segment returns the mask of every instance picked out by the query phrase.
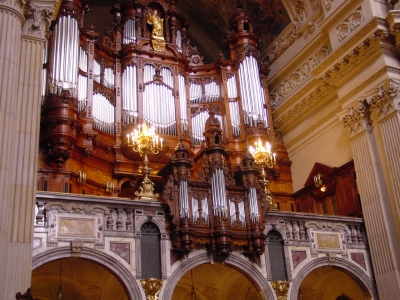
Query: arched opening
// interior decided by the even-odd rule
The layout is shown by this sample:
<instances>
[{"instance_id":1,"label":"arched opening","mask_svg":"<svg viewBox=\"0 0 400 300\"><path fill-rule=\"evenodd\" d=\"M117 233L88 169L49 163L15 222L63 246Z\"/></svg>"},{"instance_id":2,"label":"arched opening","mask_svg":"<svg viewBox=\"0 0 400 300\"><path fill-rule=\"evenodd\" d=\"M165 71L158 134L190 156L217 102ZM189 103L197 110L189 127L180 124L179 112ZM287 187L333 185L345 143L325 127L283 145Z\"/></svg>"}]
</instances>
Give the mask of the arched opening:
<instances>
[{"instance_id":1,"label":"arched opening","mask_svg":"<svg viewBox=\"0 0 400 300\"><path fill-rule=\"evenodd\" d=\"M158 228L154 223L150 222L145 222L141 227L141 277L145 279L148 278L161 278L161 261L160 238L160 232Z\"/></svg>"},{"instance_id":2,"label":"arched opening","mask_svg":"<svg viewBox=\"0 0 400 300\"><path fill-rule=\"evenodd\" d=\"M34 297L42 300L49 300L58 299L59 287L61 284L62 299L80 300L99 299L115 299L128 300L129 298L122 284L116 276L98 263L85 259L73 257L52 260L40 266L33 270L32 275L32 285L31 283L32 294Z\"/></svg>"},{"instance_id":3,"label":"arched opening","mask_svg":"<svg viewBox=\"0 0 400 300\"><path fill-rule=\"evenodd\" d=\"M340 268L331 266L324 266L316 269L311 272L305 277L300 286L298 295L298 299L312 299L316 300L320 299L327 300L343 300L347 299L354 300L364 300L371 299L371 297L362 284L357 281L349 274L344 271Z\"/></svg>"},{"instance_id":4,"label":"arched opening","mask_svg":"<svg viewBox=\"0 0 400 300\"><path fill-rule=\"evenodd\" d=\"M184 274L176 285L173 294L172 299L175 300L193 299L200 300L212 299L219 300L231 299L240 300L256 300L265 299L259 293L259 289L242 273L235 269L219 263L213 264L200 264Z\"/></svg>"}]
</instances>

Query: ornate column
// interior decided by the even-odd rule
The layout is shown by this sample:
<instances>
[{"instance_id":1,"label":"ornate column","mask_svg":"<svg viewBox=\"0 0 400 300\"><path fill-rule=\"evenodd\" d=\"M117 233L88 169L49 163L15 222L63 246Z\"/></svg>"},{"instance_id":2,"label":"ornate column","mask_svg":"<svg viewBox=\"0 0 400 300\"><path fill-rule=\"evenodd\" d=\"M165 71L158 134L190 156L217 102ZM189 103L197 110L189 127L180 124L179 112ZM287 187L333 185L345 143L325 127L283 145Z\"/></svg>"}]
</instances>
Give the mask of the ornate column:
<instances>
[{"instance_id":1,"label":"ornate column","mask_svg":"<svg viewBox=\"0 0 400 300\"><path fill-rule=\"evenodd\" d=\"M381 299L392 299L396 298L400 289L399 262L400 252L398 248L398 237L395 233L395 224L389 201L388 192L384 180L381 163L378 154L376 141L372 133L373 129L371 125L369 106L366 100L360 100L357 108L351 107L347 109L340 115L340 120L349 130L358 186L361 198L366 228L368 232L369 242L374 269L379 295Z\"/></svg>"},{"instance_id":2,"label":"ornate column","mask_svg":"<svg viewBox=\"0 0 400 300\"><path fill-rule=\"evenodd\" d=\"M15 295L16 290L27 289L31 284L31 274L33 211L35 203L36 171L40 113L42 54L46 39L45 35L53 14L55 0L43 0L41 1L32 1L25 5L23 1L0 1L0 19L2 23L0 31L0 88L1 92L0 115L2 130L0 152L1 161L0 174L0 182L2 193L2 200L0 228L0 268L8 275L0 284L0 299L8 299Z\"/></svg>"},{"instance_id":3,"label":"ornate column","mask_svg":"<svg viewBox=\"0 0 400 300\"><path fill-rule=\"evenodd\" d=\"M400 86L391 82L387 88L382 86L375 89L376 95L366 99L371 108L377 111L378 118L378 122L382 135L385 153L388 161L388 169L389 167L392 182L391 183L396 201L396 208L398 213L400 213L400 135L398 134L400 131L400 100L399 96L400 90Z\"/></svg>"},{"instance_id":4,"label":"ornate column","mask_svg":"<svg viewBox=\"0 0 400 300\"><path fill-rule=\"evenodd\" d=\"M16 103L15 98L18 88L18 78L21 38L21 27L24 21L23 11L24 7L23 3L19 1L8 1L0 0L0 20L1 24L0 29L0 124L1 128L0 133L0 190L2 191L0 197L0 269L7 273L10 260L8 256L9 252L11 229L10 210L13 206L11 197L12 191L12 173L15 151L10 151L15 149L15 131ZM5 280L0 280L0 299L8 299L18 290L23 290L25 287L20 286L11 292ZM15 279L15 275L11 278Z\"/></svg>"}]
</instances>

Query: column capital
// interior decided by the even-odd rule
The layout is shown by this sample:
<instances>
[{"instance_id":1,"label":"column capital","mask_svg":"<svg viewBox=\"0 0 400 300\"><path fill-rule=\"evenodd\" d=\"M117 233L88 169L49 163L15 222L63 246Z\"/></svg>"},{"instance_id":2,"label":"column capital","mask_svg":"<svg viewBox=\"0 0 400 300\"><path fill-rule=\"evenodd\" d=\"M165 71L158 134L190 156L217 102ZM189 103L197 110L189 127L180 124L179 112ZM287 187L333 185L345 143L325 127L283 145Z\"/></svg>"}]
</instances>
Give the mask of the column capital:
<instances>
[{"instance_id":1,"label":"column capital","mask_svg":"<svg viewBox=\"0 0 400 300\"><path fill-rule=\"evenodd\" d=\"M356 108L353 106L348 107L344 111L339 114L339 120L343 123L346 128L347 126L349 131L351 138L364 130L371 131L372 129L370 115L369 105L365 99L360 99Z\"/></svg>"},{"instance_id":2,"label":"column capital","mask_svg":"<svg viewBox=\"0 0 400 300\"><path fill-rule=\"evenodd\" d=\"M22 34L39 38L45 38L46 34L48 34L48 29L52 20L54 19L54 13L56 9L61 1L57 0L33 0L25 5L24 13L26 21L22 28Z\"/></svg>"},{"instance_id":3,"label":"column capital","mask_svg":"<svg viewBox=\"0 0 400 300\"><path fill-rule=\"evenodd\" d=\"M24 12L26 4L26 1L22 0L0 0L0 10L10 11L11 12L19 17L21 24L23 24L24 20Z\"/></svg>"},{"instance_id":4,"label":"column capital","mask_svg":"<svg viewBox=\"0 0 400 300\"><path fill-rule=\"evenodd\" d=\"M399 96L400 90L400 85L394 82L390 82L389 87L380 86L375 89L375 95L368 98L366 100L372 109L376 109L378 114L379 119L381 119L393 112L400 112L400 100Z\"/></svg>"}]
</instances>

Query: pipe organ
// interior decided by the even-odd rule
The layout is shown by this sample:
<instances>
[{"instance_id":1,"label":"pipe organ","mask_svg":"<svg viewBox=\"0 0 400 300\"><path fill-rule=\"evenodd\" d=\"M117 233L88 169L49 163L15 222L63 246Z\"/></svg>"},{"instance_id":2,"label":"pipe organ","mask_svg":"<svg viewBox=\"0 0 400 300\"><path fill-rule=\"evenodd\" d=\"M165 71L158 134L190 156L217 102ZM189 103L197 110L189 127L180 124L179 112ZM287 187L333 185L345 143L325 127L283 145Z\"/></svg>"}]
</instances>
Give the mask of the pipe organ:
<instances>
[{"instance_id":1,"label":"pipe organ","mask_svg":"<svg viewBox=\"0 0 400 300\"><path fill-rule=\"evenodd\" d=\"M100 36L92 26L84 30L82 23L86 6L79 0L63 0L59 14L53 25L47 55L49 63L44 65L45 91L42 112L42 131L40 144L43 160L49 170L54 163L58 172L70 172L70 191L81 192L74 174L86 164L100 168L107 178L100 180L101 184L89 176L85 188L90 193L97 193L106 181L114 185L113 193L134 198L131 186L140 182L140 157L130 148L126 137L134 128L144 122L155 128L156 133L166 142L158 155L149 154L149 163L153 169L149 175L162 196L157 200L167 203L172 217L172 234L174 247L186 254L198 244L204 244L222 257L226 257L236 247L251 255L259 256L264 251L263 216L266 210L263 191L258 181L261 171L254 166L254 160L247 150L247 144L260 138L274 143L275 139L267 105L266 71L260 68L257 59L257 37L252 31L251 20L240 6L231 22L232 30L226 39L229 47L229 60L222 56L214 64L204 64L196 47L190 45L187 35L188 26L183 15L175 7L175 1L115 3L111 11L114 15L114 21L105 34ZM161 22L157 36L153 35L154 20ZM288 159L285 150L281 149L277 161ZM280 172L287 172L290 180L290 171L287 164L281 166ZM155 19L148 25L150 14ZM84 153L86 161L80 159Z\"/></svg>"}]
</instances>

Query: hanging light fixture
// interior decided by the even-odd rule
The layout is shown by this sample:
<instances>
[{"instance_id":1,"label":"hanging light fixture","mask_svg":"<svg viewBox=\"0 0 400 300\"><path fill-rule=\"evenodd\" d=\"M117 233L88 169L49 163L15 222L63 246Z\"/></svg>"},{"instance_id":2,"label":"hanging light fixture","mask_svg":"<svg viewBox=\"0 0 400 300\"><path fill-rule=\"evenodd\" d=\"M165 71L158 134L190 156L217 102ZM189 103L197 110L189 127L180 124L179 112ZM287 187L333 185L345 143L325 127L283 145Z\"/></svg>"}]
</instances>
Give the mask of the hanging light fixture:
<instances>
[{"instance_id":1,"label":"hanging light fixture","mask_svg":"<svg viewBox=\"0 0 400 300\"><path fill-rule=\"evenodd\" d=\"M194 287L193 279L192 268L191 271L191 279L192 283L191 292L191 298L192 300L196 300L196 295Z\"/></svg>"},{"instance_id":2,"label":"hanging light fixture","mask_svg":"<svg viewBox=\"0 0 400 300\"><path fill-rule=\"evenodd\" d=\"M58 300L61 300L62 298L62 285L61 281L62 273L62 258L60 261L60 272L59 285L57 294L58 296Z\"/></svg>"}]
</instances>

